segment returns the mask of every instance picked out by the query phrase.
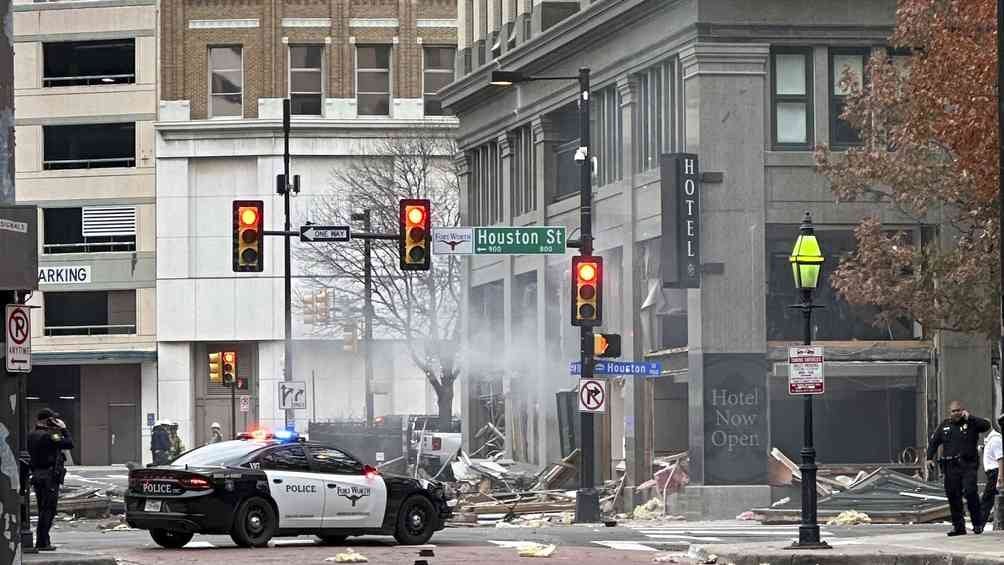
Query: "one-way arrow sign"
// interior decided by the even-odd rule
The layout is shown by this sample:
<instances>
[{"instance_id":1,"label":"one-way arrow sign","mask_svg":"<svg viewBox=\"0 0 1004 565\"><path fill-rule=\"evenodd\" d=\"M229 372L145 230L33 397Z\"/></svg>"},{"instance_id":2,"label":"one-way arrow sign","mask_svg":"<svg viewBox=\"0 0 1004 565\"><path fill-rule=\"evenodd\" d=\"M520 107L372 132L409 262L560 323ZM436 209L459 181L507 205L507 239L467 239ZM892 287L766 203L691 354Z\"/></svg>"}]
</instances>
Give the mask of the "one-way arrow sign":
<instances>
[{"instance_id":1,"label":"one-way arrow sign","mask_svg":"<svg viewBox=\"0 0 1004 565\"><path fill-rule=\"evenodd\" d=\"M308 242L346 242L351 240L350 226L304 225L299 228L301 241Z\"/></svg>"}]
</instances>

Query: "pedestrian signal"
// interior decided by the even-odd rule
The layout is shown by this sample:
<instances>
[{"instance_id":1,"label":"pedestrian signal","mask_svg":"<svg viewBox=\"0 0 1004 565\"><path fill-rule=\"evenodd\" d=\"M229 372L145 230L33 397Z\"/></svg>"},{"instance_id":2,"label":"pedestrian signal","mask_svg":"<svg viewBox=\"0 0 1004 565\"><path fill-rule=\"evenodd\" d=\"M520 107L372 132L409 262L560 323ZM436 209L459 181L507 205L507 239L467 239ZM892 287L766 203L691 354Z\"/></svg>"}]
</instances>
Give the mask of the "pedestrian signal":
<instances>
[{"instance_id":1,"label":"pedestrian signal","mask_svg":"<svg viewBox=\"0 0 1004 565\"><path fill-rule=\"evenodd\" d=\"M621 336L618 334L604 334L598 333L594 335L594 357L613 358L621 357Z\"/></svg>"}]
</instances>

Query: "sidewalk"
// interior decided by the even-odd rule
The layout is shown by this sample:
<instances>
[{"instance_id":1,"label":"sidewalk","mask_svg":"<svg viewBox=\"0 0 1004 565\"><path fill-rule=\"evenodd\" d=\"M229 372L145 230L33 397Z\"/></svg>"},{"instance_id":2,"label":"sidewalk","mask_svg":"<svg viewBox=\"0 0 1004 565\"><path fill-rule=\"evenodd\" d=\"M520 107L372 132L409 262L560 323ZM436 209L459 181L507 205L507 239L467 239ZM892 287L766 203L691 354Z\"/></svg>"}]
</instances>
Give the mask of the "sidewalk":
<instances>
[{"instance_id":1,"label":"sidewalk","mask_svg":"<svg viewBox=\"0 0 1004 565\"><path fill-rule=\"evenodd\" d=\"M737 565L758 565L765 563L780 565L811 563L817 565L844 565L852 563L866 565L1004 565L1004 532L988 532L981 535L969 535L950 538L943 533L932 533L926 532L877 536L865 538L844 538L832 541L833 549L812 551L789 550L784 548L788 543L760 543L717 545L708 545L692 548L695 555L707 560L712 554L718 556L718 563L733 563Z\"/></svg>"},{"instance_id":2,"label":"sidewalk","mask_svg":"<svg viewBox=\"0 0 1004 565\"><path fill-rule=\"evenodd\" d=\"M31 553L22 555L22 563L26 564L79 565L117 565L116 559L108 556L89 555L77 553L64 552L57 550L58 551L50 552Z\"/></svg>"}]
</instances>

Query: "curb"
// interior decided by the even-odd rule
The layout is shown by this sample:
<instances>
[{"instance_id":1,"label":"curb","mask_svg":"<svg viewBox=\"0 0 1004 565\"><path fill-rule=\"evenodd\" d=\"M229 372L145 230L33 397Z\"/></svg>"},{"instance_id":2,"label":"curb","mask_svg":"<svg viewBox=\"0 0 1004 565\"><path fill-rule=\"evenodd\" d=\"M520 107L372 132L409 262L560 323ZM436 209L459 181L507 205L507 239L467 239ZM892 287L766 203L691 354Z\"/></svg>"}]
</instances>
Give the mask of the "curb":
<instances>
[{"instance_id":1,"label":"curb","mask_svg":"<svg viewBox=\"0 0 1004 565\"><path fill-rule=\"evenodd\" d=\"M967 555L963 553L945 553L925 550L899 551L875 546L860 545L838 547L831 550L821 551L801 551L776 548L740 548L725 546L701 546L692 548L691 555L704 562L712 557L717 557L716 564L753 565L761 565L766 562L775 565L847 565L851 563L859 563L863 565L1004 565L1004 557Z\"/></svg>"},{"instance_id":2,"label":"curb","mask_svg":"<svg viewBox=\"0 0 1004 565\"><path fill-rule=\"evenodd\" d=\"M91 555L75 553L64 553L58 551L54 552L48 552L25 554L22 555L22 563L27 564L78 565L117 565L117 561L112 557L101 555Z\"/></svg>"}]
</instances>

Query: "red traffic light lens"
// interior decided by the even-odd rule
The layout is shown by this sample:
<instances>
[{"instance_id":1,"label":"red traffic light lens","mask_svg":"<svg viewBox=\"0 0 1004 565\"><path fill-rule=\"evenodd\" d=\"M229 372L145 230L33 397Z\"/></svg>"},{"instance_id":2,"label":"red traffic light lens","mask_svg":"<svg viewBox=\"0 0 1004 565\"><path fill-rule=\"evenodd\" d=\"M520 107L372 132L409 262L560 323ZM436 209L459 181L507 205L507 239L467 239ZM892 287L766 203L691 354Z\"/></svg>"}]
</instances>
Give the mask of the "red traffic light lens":
<instances>
[{"instance_id":1,"label":"red traffic light lens","mask_svg":"<svg viewBox=\"0 0 1004 565\"><path fill-rule=\"evenodd\" d=\"M240 219L242 224L246 226L251 226L256 224L258 219L258 213L256 209L252 208L243 208L240 212Z\"/></svg>"},{"instance_id":2,"label":"red traffic light lens","mask_svg":"<svg viewBox=\"0 0 1004 565\"><path fill-rule=\"evenodd\" d=\"M588 282L593 281L596 277L597 272L595 264L591 263L581 263L578 268L578 276L580 281Z\"/></svg>"},{"instance_id":3,"label":"red traffic light lens","mask_svg":"<svg viewBox=\"0 0 1004 565\"><path fill-rule=\"evenodd\" d=\"M407 218L410 223L414 224L418 224L422 223L425 217L425 213L423 209L419 207L409 207L407 211Z\"/></svg>"},{"instance_id":4,"label":"red traffic light lens","mask_svg":"<svg viewBox=\"0 0 1004 565\"><path fill-rule=\"evenodd\" d=\"M586 300L590 300L594 298L596 294L596 289L594 285L590 284L580 286L579 293L580 298Z\"/></svg>"}]
</instances>

